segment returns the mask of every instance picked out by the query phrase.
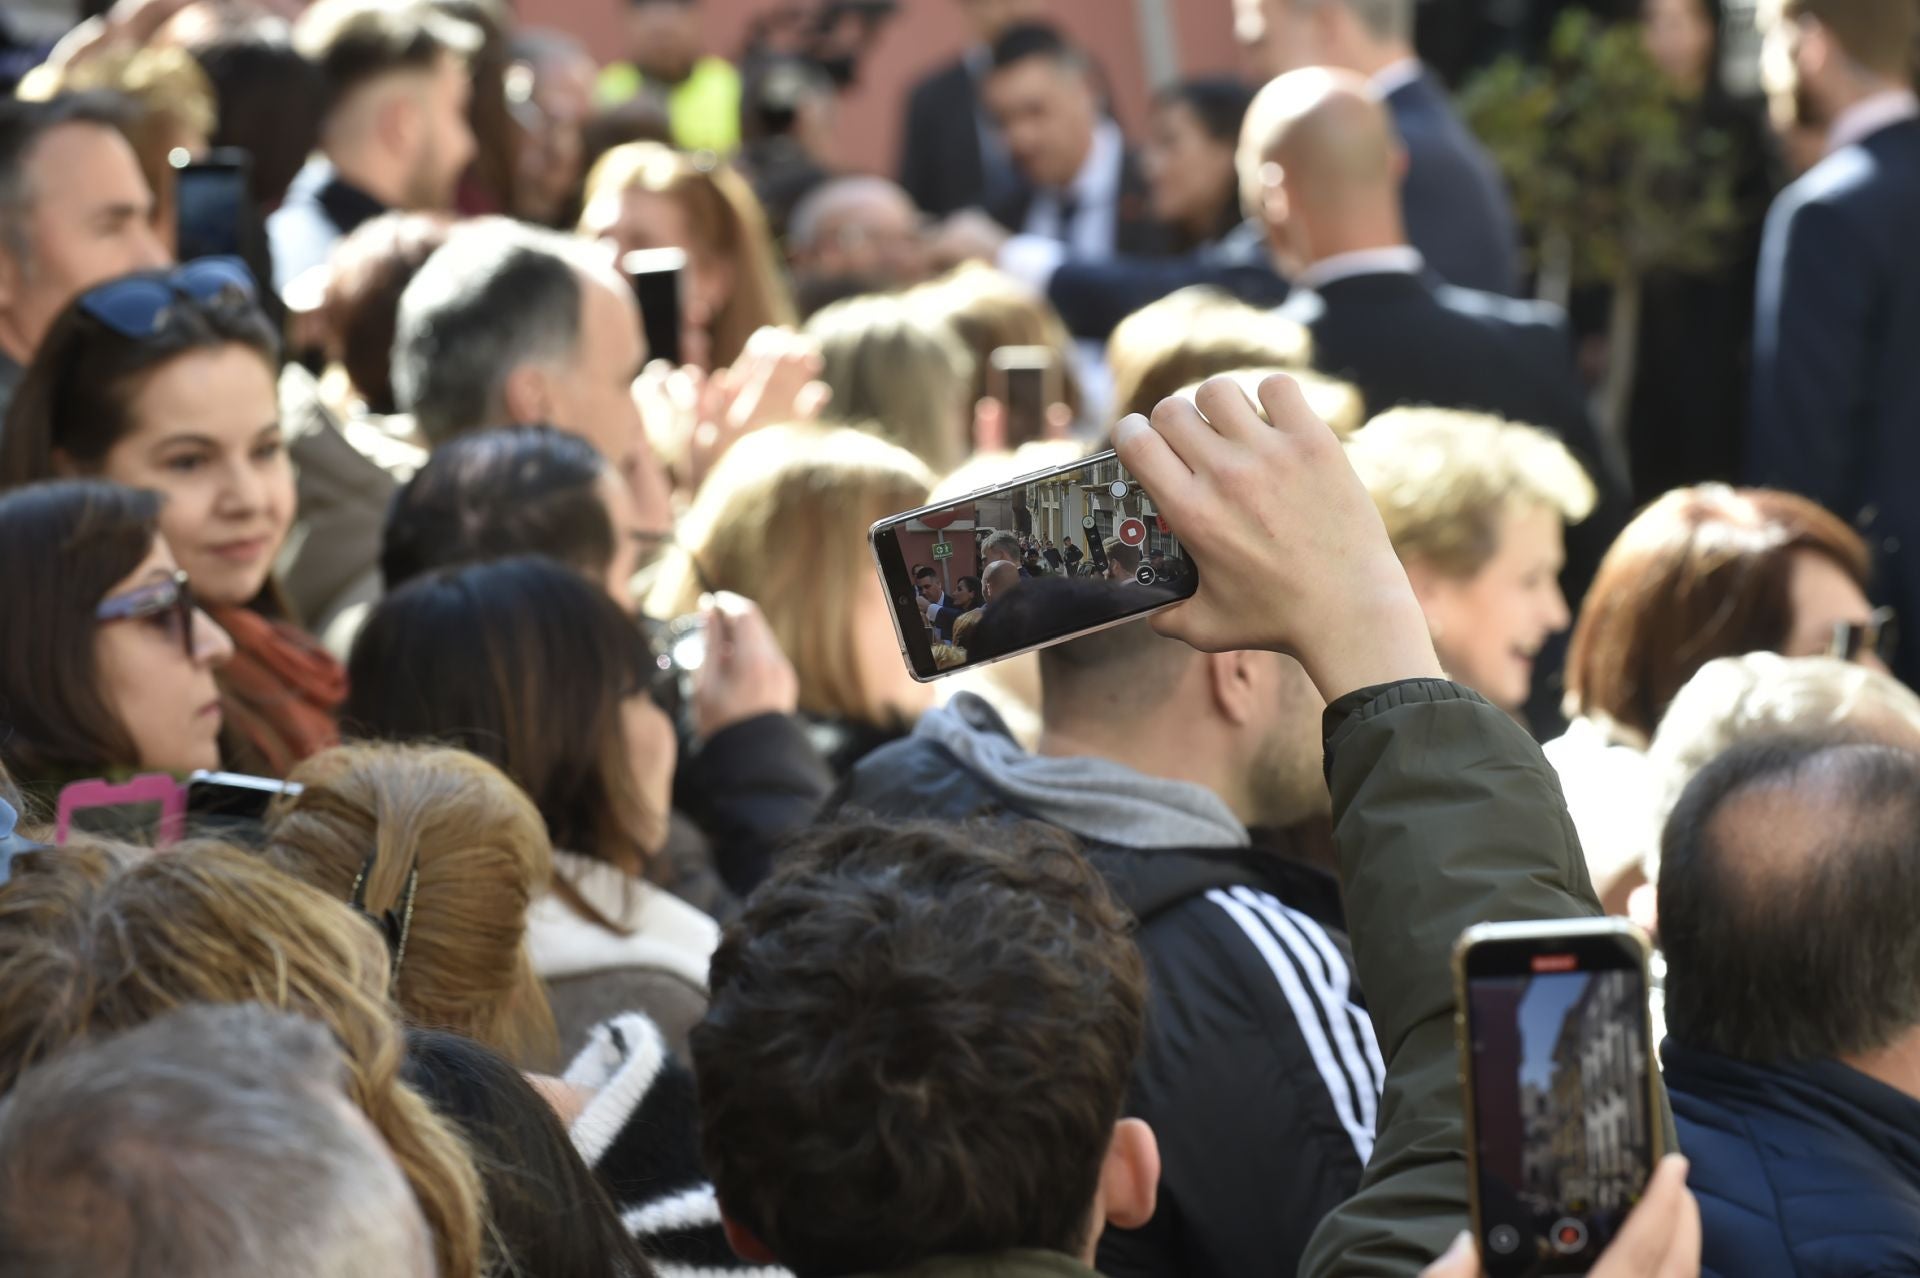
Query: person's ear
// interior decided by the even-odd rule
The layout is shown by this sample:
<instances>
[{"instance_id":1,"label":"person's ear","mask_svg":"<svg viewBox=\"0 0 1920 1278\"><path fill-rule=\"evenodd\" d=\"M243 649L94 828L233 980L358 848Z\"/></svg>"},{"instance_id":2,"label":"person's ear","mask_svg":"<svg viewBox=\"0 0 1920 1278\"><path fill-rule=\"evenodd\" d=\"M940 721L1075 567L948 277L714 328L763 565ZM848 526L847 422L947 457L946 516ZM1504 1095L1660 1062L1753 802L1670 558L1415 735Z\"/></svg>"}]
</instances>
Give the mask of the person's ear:
<instances>
[{"instance_id":1,"label":"person's ear","mask_svg":"<svg viewBox=\"0 0 1920 1278\"><path fill-rule=\"evenodd\" d=\"M425 127L424 114L417 94L394 85L377 105L375 126L382 150L390 156L412 156L417 149L419 136Z\"/></svg>"},{"instance_id":2,"label":"person's ear","mask_svg":"<svg viewBox=\"0 0 1920 1278\"><path fill-rule=\"evenodd\" d=\"M729 1245L739 1258L751 1264L769 1266L779 1265L779 1261L769 1248L750 1230L728 1214L722 1204L721 1209L721 1221L724 1233Z\"/></svg>"},{"instance_id":3,"label":"person's ear","mask_svg":"<svg viewBox=\"0 0 1920 1278\"><path fill-rule=\"evenodd\" d=\"M502 383L502 404L510 425L554 424L555 396L550 371L541 365L528 363L515 368Z\"/></svg>"},{"instance_id":4,"label":"person's ear","mask_svg":"<svg viewBox=\"0 0 1920 1278\"><path fill-rule=\"evenodd\" d=\"M1135 1229L1145 1226L1154 1216L1161 1162L1156 1139L1150 1127L1142 1119L1124 1118L1116 1124L1101 1172L1099 1194L1102 1216L1106 1223L1118 1228Z\"/></svg>"},{"instance_id":5,"label":"person's ear","mask_svg":"<svg viewBox=\"0 0 1920 1278\"><path fill-rule=\"evenodd\" d=\"M1222 718L1236 726L1244 726L1252 720L1257 712L1258 690L1253 665L1254 655L1240 650L1221 653L1208 654L1203 658L1207 667L1210 689L1215 706Z\"/></svg>"}]
</instances>

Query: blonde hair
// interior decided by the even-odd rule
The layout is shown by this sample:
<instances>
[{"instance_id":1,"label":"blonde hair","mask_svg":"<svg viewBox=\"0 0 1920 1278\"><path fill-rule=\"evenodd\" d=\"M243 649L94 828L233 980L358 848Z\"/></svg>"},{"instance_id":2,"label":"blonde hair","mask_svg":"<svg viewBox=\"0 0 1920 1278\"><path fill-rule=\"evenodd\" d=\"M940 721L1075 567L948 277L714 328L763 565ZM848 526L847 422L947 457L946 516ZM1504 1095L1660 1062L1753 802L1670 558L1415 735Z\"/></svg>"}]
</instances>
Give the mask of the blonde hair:
<instances>
[{"instance_id":1,"label":"blonde hair","mask_svg":"<svg viewBox=\"0 0 1920 1278\"><path fill-rule=\"evenodd\" d=\"M344 904L280 872L256 856L219 843L184 843L163 855L135 858L129 851L77 844L16 861L15 877L0 894L0 1093L9 1088L26 1069L79 1041L139 1025L187 1003L257 1003L314 1019L330 1030L348 1060L348 1094L391 1148L433 1232L440 1273L448 1278L477 1278L482 1269L483 1188L463 1140L401 1077L405 1041L386 996L390 965L379 933Z\"/></svg>"},{"instance_id":2,"label":"blonde hair","mask_svg":"<svg viewBox=\"0 0 1920 1278\"><path fill-rule=\"evenodd\" d=\"M1658 882L1660 833L1685 788L1702 768L1734 745L1766 736L1850 732L1878 741L1920 751L1920 696L1883 671L1829 657L1784 657L1767 651L1709 661L1680 689L1661 720L1647 755L1656 781L1654 813L1645 860L1649 882Z\"/></svg>"},{"instance_id":3,"label":"blonde hair","mask_svg":"<svg viewBox=\"0 0 1920 1278\"><path fill-rule=\"evenodd\" d=\"M1311 410L1340 438L1346 439L1360 429L1365 419L1365 400L1359 389L1350 382L1308 370L1289 368L1248 368L1217 374L1238 384L1259 412L1263 422L1268 418L1258 394L1260 385L1275 374L1284 374L1296 382ZM1198 382L1177 391L1176 398L1192 400L1204 382Z\"/></svg>"},{"instance_id":4,"label":"blonde hair","mask_svg":"<svg viewBox=\"0 0 1920 1278\"><path fill-rule=\"evenodd\" d=\"M939 475L959 467L969 452L974 362L965 345L944 321L929 317L900 297L874 295L852 298L824 308L809 320L804 331L818 342L823 363L821 379L833 392L824 415L829 420L867 429L915 454Z\"/></svg>"},{"instance_id":5,"label":"blonde hair","mask_svg":"<svg viewBox=\"0 0 1920 1278\"><path fill-rule=\"evenodd\" d=\"M980 263L966 263L946 275L905 293L908 304L945 320L971 352L974 360L973 403L992 394L991 355L1001 347L1038 346L1052 349L1059 372L1061 400L1077 420L1085 408L1072 338L1061 318L1049 303L1003 272ZM1031 441L1024 438L1009 438L1008 447L1017 448Z\"/></svg>"},{"instance_id":6,"label":"blonde hair","mask_svg":"<svg viewBox=\"0 0 1920 1278\"><path fill-rule=\"evenodd\" d=\"M1249 368L1307 369L1311 362L1312 341L1305 327L1272 311L1255 308L1215 288L1198 286L1178 291L1131 314L1116 327L1107 345L1116 417L1135 413L1150 414L1158 403L1181 389L1218 375Z\"/></svg>"},{"instance_id":7,"label":"blonde hair","mask_svg":"<svg viewBox=\"0 0 1920 1278\"><path fill-rule=\"evenodd\" d=\"M727 166L704 163L659 142L633 142L611 148L593 166L586 181L580 230L588 231L594 206L632 190L667 196L680 205L695 243L692 247L695 256L730 264L733 274L731 295L711 320L713 367L730 366L738 359L752 333L765 326L793 327L796 315L790 292L780 269L765 212L746 180Z\"/></svg>"},{"instance_id":8,"label":"blonde hair","mask_svg":"<svg viewBox=\"0 0 1920 1278\"><path fill-rule=\"evenodd\" d=\"M1380 510L1395 549L1403 562L1417 560L1457 580L1473 577L1497 553L1502 519L1515 506L1537 505L1558 513L1567 523L1577 523L1591 513L1597 499L1594 485L1564 445L1546 432L1487 415L1428 408L1395 409L1373 419L1347 441L1348 457Z\"/></svg>"},{"instance_id":9,"label":"blonde hair","mask_svg":"<svg viewBox=\"0 0 1920 1278\"><path fill-rule=\"evenodd\" d=\"M404 957L396 976L394 995L410 1023L426 1028L445 1029L483 1043L524 1069L551 1069L557 1063L558 1039L547 997L525 946L527 912L552 881L552 854L544 821L530 799L498 769L470 753L449 748L364 744L331 748L301 764L288 778L304 787L299 795L277 801L267 820L269 861L338 900L348 900L365 866L364 903L368 913L408 910Z\"/></svg>"},{"instance_id":10,"label":"blonde hair","mask_svg":"<svg viewBox=\"0 0 1920 1278\"><path fill-rule=\"evenodd\" d=\"M888 716L858 668L853 637L859 591L874 589L875 571L866 536L871 524L881 518L925 503L934 481L930 470L909 452L852 428L782 427L761 431L722 458L683 519L646 604L649 615L668 618L692 610L705 589L729 590L757 601L799 676L801 708L810 713L880 723Z\"/></svg>"}]
</instances>

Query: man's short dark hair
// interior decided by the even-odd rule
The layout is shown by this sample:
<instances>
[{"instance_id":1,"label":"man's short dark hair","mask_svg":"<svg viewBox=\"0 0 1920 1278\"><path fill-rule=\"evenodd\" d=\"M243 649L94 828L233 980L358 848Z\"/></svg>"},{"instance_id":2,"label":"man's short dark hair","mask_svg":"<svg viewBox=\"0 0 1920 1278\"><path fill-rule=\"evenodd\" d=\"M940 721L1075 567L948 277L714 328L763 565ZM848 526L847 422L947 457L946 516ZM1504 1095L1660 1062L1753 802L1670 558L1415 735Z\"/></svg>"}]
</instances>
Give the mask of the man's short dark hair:
<instances>
[{"instance_id":1,"label":"man's short dark hair","mask_svg":"<svg viewBox=\"0 0 1920 1278\"><path fill-rule=\"evenodd\" d=\"M36 196L27 179L27 165L42 139L55 128L76 122L127 133L136 118L136 109L128 99L108 91L61 94L44 101L25 101L13 98L0 98L0 246L29 267L35 257L27 234L28 216Z\"/></svg>"},{"instance_id":2,"label":"man's short dark hair","mask_svg":"<svg viewBox=\"0 0 1920 1278\"><path fill-rule=\"evenodd\" d=\"M482 38L478 29L422 0L320 0L302 14L294 30L295 49L319 67L326 82L328 111L363 83L397 71L431 71L444 53L467 58L479 50Z\"/></svg>"},{"instance_id":3,"label":"man's short dark hair","mask_svg":"<svg viewBox=\"0 0 1920 1278\"><path fill-rule=\"evenodd\" d=\"M965 588L977 598L982 592L982 584L980 578L974 575L964 575L957 579L957 586Z\"/></svg>"},{"instance_id":4,"label":"man's short dark hair","mask_svg":"<svg viewBox=\"0 0 1920 1278\"><path fill-rule=\"evenodd\" d=\"M930 565L920 565L914 569L913 574L915 581L920 581L938 578L938 572Z\"/></svg>"},{"instance_id":5,"label":"man's short dark hair","mask_svg":"<svg viewBox=\"0 0 1920 1278\"><path fill-rule=\"evenodd\" d=\"M1087 64L1084 55L1055 27L1040 22L1010 26L991 47L993 70L1002 70L1029 59L1042 58L1076 70L1086 70Z\"/></svg>"},{"instance_id":6,"label":"man's short dark hair","mask_svg":"<svg viewBox=\"0 0 1920 1278\"><path fill-rule=\"evenodd\" d=\"M1785 738L1737 745L1701 771L1687 788L1665 827L1659 889L1661 934L1669 962L1667 1020L1677 1043L1752 1062L1843 1057L1883 1047L1920 1024L1920 758L1897 748L1830 739Z\"/></svg>"},{"instance_id":7,"label":"man's short dark hair","mask_svg":"<svg viewBox=\"0 0 1920 1278\"><path fill-rule=\"evenodd\" d=\"M934 1256L1030 1249L1079 1254L1087 1241L1100 1173L1143 1038L1145 972L1127 917L1067 836L1041 826L850 823L803 837L726 931L711 968L712 1005L692 1036L707 1165L724 1209L802 1278L900 1269Z\"/></svg>"}]
</instances>

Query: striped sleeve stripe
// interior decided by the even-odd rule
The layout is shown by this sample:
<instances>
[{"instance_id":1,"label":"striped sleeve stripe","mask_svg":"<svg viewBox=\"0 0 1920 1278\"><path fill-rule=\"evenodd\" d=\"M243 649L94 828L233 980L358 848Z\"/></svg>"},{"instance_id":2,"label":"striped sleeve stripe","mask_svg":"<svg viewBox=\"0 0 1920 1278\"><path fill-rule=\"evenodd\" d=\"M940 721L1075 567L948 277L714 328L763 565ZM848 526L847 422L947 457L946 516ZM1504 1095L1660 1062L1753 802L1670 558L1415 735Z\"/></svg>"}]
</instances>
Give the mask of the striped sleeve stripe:
<instances>
[{"instance_id":1,"label":"striped sleeve stripe","mask_svg":"<svg viewBox=\"0 0 1920 1278\"><path fill-rule=\"evenodd\" d=\"M1384 1068L1369 1016L1352 1004L1350 970L1318 923L1268 894L1242 887L1234 889L1235 897L1261 914L1312 975L1320 977L1312 983L1331 1027L1344 1064L1353 1072L1362 1100L1364 1115L1370 1126L1377 1126L1374 1101L1384 1084ZM1310 952L1315 962L1306 961Z\"/></svg>"},{"instance_id":2,"label":"striped sleeve stripe","mask_svg":"<svg viewBox=\"0 0 1920 1278\"><path fill-rule=\"evenodd\" d=\"M1371 1121L1363 1121L1354 1078L1339 1062L1314 996L1308 992L1303 974L1312 968L1299 966L1254 909L1217 888L1206 897L1229 915L1267 962L1291 1010L1310 1055L1326 1087L1339 1120L1346 1129L1363 1166L1369 1161L1375 1139Z\"/></svg>"}]
</instances>

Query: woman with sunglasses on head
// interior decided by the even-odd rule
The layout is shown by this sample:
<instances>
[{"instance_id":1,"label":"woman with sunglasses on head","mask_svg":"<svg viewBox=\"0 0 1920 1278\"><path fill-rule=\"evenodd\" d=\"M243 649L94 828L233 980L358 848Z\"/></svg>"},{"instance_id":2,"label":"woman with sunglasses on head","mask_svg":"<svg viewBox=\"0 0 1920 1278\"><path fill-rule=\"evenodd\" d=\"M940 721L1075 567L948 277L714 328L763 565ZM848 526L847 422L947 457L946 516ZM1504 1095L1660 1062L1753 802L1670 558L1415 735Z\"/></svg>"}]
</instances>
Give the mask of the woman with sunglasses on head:
<instances>
[{"instance_id":1,"label":"woman with sunglasses on head","mask_svg":"<svg viewBox=\"0 0 1920 1278\"><path fill-rule=\"evenodd\" d=\"M188 582L159 526L160 500L153 495L98 482L70 481L35 486L0 497L0 563L5 563L11 606L0 610L0 762L22 787L49 804L61 786L75 780L147 771L182 773L220 766L221 707L215 677L234 652L226 634L195 606Z\"/></svg>"},{"instance_id":2,"label":"woman with sunglasses on head","mask_svg":"<svg viewBox=\"0 0 1920 1278\"><path fill-rule=\"evenodd\" d=\"M578 1049L590 1024L624 1007L616 995L630 983L650 988L650 1008L671 1041L680 1041L704 1010L707 965L719 938L714 920L650 881L665 843L678 750L673 722L655 701L661 674L645 636L596 584L553 561L525 556L443 570L408 583L378 604L356 641L349 664L352 690L344 716L349 731L372 739L457 745L494 764L532 797L554 846L553 887L528 911L528 944L536 972L547 982L565 1051ZM665 983L680 989L677 1010L658 995Z\"/></svg>"},{"instance_id":3,"label":"woman with sunglasses on head","mask_svg":"<svg viewBox=\"0 0 1920 1278\"><path fill-rule=\"evenodd\" d=\"M228 767L276 776L336 740L335 711L345 692L343 670L285 616L272 571L295 517L294 479L280 425L277 391L278 342L259 306L252 278L237 260L212 257L170 271L127 275L80 294L55 322L24 375L0 436L0 491L59 477L96 477L161 495L160 528L203 604L234 640L234 655L219 677Z\"/></svg>"}]
</instances>

